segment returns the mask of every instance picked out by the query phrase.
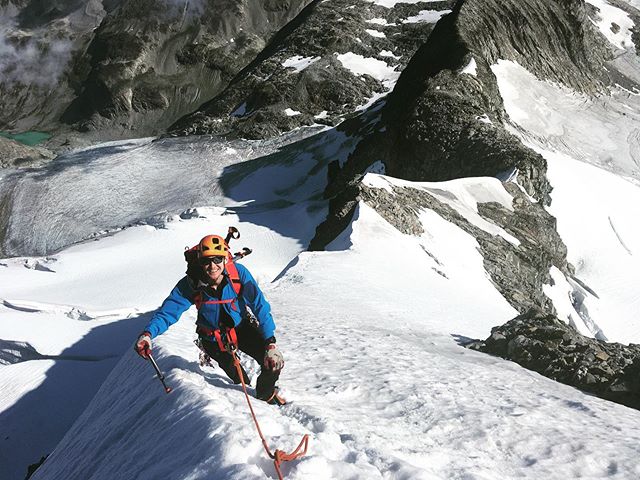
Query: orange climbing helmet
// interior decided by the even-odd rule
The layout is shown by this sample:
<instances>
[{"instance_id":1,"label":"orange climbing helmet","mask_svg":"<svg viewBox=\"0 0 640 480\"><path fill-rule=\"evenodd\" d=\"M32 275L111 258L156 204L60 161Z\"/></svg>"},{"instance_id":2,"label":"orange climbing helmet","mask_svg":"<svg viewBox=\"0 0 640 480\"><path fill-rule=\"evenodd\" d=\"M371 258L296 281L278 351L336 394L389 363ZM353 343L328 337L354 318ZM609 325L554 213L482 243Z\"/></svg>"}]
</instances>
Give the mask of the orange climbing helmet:
<instances>
[{"instance_id":1,"label":"orange climbing helmet","mask_svg":"<svg viewBox=\"0 0 640 480\"><path fill-rule=\"evenodd\" d=\"M198 247L198 258L203 258L215 256L222 256L227 257L228 253L228 247L225 241L221 236L215 235L207 235L200 240Z\"/></svg>"}]
</instances>

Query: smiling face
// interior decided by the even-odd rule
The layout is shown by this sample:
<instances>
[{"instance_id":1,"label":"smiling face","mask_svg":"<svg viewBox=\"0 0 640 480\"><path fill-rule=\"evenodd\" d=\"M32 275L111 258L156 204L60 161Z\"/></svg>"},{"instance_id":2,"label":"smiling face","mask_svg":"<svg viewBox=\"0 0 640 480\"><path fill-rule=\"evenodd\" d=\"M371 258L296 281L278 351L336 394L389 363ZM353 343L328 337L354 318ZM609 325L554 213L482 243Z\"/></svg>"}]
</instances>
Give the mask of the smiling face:
<instances>
[{"instance_id":1,"label":"smiling face","mask_svg":"<svg viewBox=\"0 0 640 480\"><path fill-rule=\"evenodd\" d=\"M223 256L212 256L203 258L200 261L205 277L210 285L216 286L220 284L223 278L224 267L227 259Z\"/></svg>"}]
</instances>

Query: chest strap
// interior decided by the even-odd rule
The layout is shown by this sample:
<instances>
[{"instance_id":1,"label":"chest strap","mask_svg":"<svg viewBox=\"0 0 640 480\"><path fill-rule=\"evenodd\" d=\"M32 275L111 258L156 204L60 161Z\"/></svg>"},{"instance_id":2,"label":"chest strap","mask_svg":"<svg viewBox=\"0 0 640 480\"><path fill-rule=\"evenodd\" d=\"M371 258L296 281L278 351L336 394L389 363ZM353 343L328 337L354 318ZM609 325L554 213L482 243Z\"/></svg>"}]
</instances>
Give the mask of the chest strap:
<instances>
[{"instance_id":1,"label":"chest strap","mask_svg":"<svg viewBox=\"0 0 640 480\"><path fill-rule=\"evenodd\" d=\"M231 308L234 310L238 310L236 303L237 298L218 300L207 300L203 301L201 292L197 292L194 296L194 303L197 309L200 309L202 305L219 304L231 304Z\"/></svg>"}]
</instances>

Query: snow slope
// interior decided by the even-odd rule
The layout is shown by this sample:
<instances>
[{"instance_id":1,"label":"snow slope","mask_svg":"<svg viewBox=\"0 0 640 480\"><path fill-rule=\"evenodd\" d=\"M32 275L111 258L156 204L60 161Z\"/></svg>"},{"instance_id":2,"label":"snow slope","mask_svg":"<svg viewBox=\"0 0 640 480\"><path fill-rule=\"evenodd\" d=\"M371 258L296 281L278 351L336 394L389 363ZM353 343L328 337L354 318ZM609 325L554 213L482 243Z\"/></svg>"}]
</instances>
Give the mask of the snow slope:
<instances>
[{"instance_id":1,"label":"snow slope","mask_svg":"<svg viewBox=\"0 0 640 480\"><path fill-rule=\"evenodd\" d=\"M640 412L599 400L498 359L464 349L456 343L461 337L486 335L489 328L515 314L486 281L471 289L481 273L481 258L473 248L473 239L432 213L424 212L423 221L435 238L448 239L448 244L432 245L449 279L430 268L432 260L419 246L429 239L415 239L401 235L363 204L350 232L335 241L330 252L299 253L294 264L274 283L262 282L279 324L278 337L288 362L280 382L292 403L281 409L256 402L255 408L272 448L292 449L306 432L311 437L309 454L284 470L290 479L461 478L557 478L592 477L631 478L640 473L636 463ZM150 367L129 349L52 455L33 478L50 479L91 478L218 478L223 479L276 478L272 464L265 457L238 387L231 384L218 369L199 368L193 343L193 310L157 341L157 358L175 392L165 396ZM158 302L179 275L178 246L206 231L221 231L234 216L214 216L171 223L163 230L139 227L62 252L58 263L72 263L74 254L101 254L119 245L130 255L106 256L129 272L138 254L137 246L155 238L161 265L153 273L159 283L145 285L150 303ZM269 277L271 253L287 242L261 243L265 233L249 225L240 225L245 243L257 249L245 262L261 278ZM390 240L411 259L411 268L381 254ZM109 288L119 292L122 303L140 304L139 293L115 282ZM9 264L8 271L22 269L30 276L48 274ZM464 266L470 275L461 275Z\"/></svg>"},{"instance_id":2,"label":"snow slope","mask_svg":"<svg viewBox=\"0 0 640 480\"><path fill-rule=\"evenodd\" d=\"M280 384L291 403L281 409L257 402L253 405L272 448L293 449L305 433L311 436L308 456L283 468L288 479L551 478L635 478L640 472L637 462L640 413L590 396L498 359L464 349L458 344L468 337L485 337L491 328L516 314L488 280L474 239L430 210L419 213L427 233L418 238L402 235L362 203L351 226L323 252L303 252L317 221L307 209L315 200L284 207L274 199L272 183L260 189L251 176L243 176L249 188L240 181L230 190L237 197L253 191L260 207L247 213L204 207L192 218L129 228L114 235L71 247L52 257L4 260L0 269L1 338L14 342L30 342L38 353L55 358L26 360L0 368L4 391L14 391L0 400L0 422L11 427L12 441L2 439L1 469L11 478L23 478L27 464L35 462L63 438L33 479L105 479L122 478L229 479L276 478L273 466L264 454L239 387L231 384L218 368L199 367L194 339L194 308L155 342L156 357L174 391L165 395L150 366L130 351L136 332L183 273L182 249L209 232L223 233L228 225L237 225L243 236L236 246L251 246L255 252L243 261L261 282L278 323L277 335L287 363ZM502 194L494 179L464 180L436 185L442 191L457 192L462 202L455 207L472 217L477 201ZM120 355L125 352L102 384L106 371L85 375L100 380L88 385L71 365L89 364L86 358L73 363L61 357ZM371 174L365 181L380 188L399 181ZM286 236L274 220L275 214L291 215ZM289 190L291 196L315 191L313 175L307 186ZM401 261L388 254L390 246L403 255ZM268 178L287 183L283 174ZM244 359L254 376L257 367ZM26 386L17 376L32 378ZM81 392L83 400L67 401ZM61 413L77 421L65 423Z\"/></svg>"},{"instance_id":3,"label":"snow slope","mask_svg":"<svg viewBox=\"0 0 640 480\"><path fill-rule=\"evenodd\" d=\"M165 396L150 365L132 352L132 342L184 271L182 251L208 233L222 233L232 224L243 232L235 247L250 246L255 252L243 260L262 286L275 314L278 341L287 361L280 383L290 403L281 409L255 401L254 407L271 447L290 451L306 433L311 437L308 456L283 468L288 479L423 479L588 478L639 479L640 412L590 396L499 359L460 347L467 338L486 338L491 328L517 315L489 281L474 239L429 209L418 212L426 233L417 238L400 234L365 204L359 204L353 223L323 252L304 251L328 205L322 194L327 178L327 159L343 162L358 140L330 129L287 149L286 143L224 145L209 138L153 141L149 139L104 145L66 156L46 170L21 177L5 171L0 187L15 189L18 209L8 233L15 243L36 237L35 249L53 250L114 226L145 221L43 257L20 257L0 261L0 471L7 480L24 478L27 466L53 451L34 479L240 479L277 478L254 429L241 391L218 369L198 366L193 309L155 342L156 357L174 391ZM637 95L621 88L595 99L537 80L516 64L501 61L493 67L510 120L509 129L548 160L553 202L550 208L576 271L576 279L565 279L553 272L555 286L546 289L561 317L580 325L570 298L579 292L585 330L616 341L640 343L638 277L640 177ZM496 201L508 206L510 198L496 179L468 179L418 185L371 173L363 180L371 187L411 186L436 194L477 226L512 241L506 232L477 215L477 202ZM615 47L633 53L625 30L609 39ZM611 20L628 18L607 7L599 24L604 32ZM632 72L638 60L625 54L619 57ZM34 219L32 208L52 213ZM253 377L258 367L243 359ZM377 2L389 7L396 0Z\"/></svg>"}]
</instances>

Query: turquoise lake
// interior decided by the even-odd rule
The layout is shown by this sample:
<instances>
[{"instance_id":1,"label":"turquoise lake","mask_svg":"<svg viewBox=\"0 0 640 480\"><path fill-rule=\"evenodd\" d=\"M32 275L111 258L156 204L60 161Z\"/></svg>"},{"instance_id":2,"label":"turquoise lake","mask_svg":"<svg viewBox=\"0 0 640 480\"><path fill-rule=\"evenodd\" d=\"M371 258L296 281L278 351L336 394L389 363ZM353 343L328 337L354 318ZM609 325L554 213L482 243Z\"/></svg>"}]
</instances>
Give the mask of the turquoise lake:
<instances>
[{"instance_id":1,"label":"turquoise lake","mask_svg":"<svg viewBox=\"0 0 640 480\"><path fill-rule=\"evenodd\" d=\"M16 134L12 134L5 132L0 132L0 136L11 139L15 140L21 143L29 146L33 146L45 141L51 137L49 133L34 131L24 132Z\"/></svg>"}]
</instances>

